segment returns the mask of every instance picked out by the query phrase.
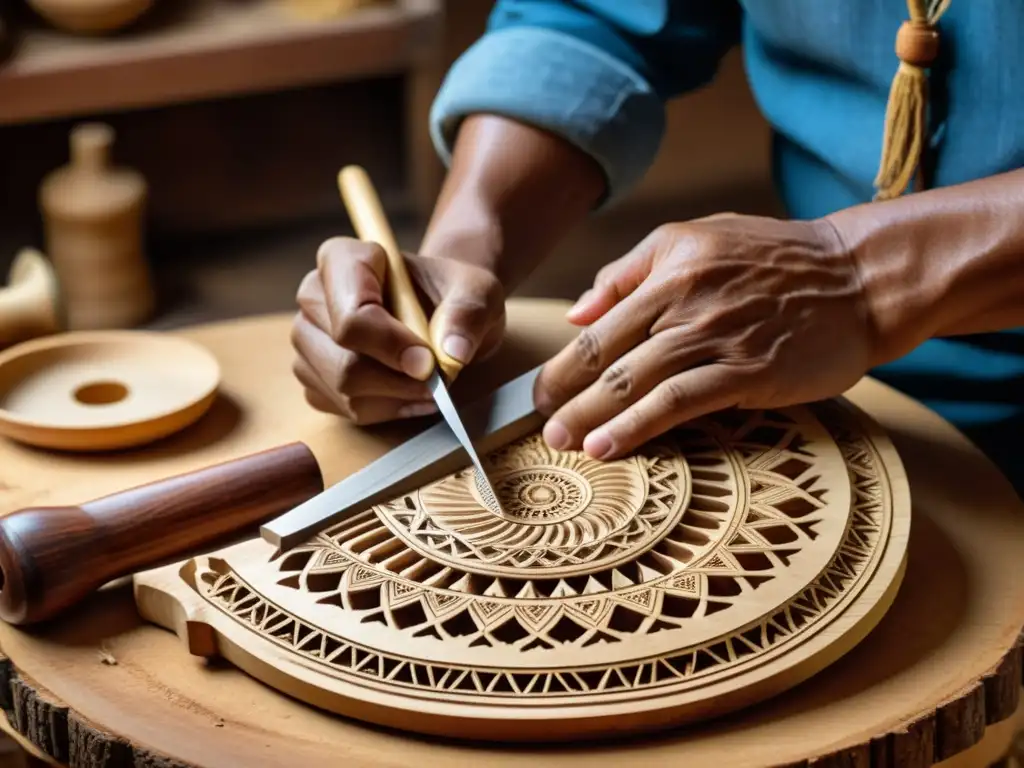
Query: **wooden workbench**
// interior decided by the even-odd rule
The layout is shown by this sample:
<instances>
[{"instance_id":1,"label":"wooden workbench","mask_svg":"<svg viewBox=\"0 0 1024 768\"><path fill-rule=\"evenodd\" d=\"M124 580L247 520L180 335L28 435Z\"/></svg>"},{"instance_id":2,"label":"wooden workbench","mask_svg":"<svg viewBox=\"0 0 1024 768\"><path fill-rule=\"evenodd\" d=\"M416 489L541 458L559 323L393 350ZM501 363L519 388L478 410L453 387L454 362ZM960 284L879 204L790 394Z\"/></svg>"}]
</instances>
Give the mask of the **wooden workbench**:
<instances>
[{"instance_id":1,"label":"wooden workbench","mask_svg":"<svg viewBox=\"0 0 1024 768\"><path fill-rule=\"evenodd\" d=\"M15 731L59 763L86 766L389 766L428 764L465 767L680 765L953 766L990 765L1003 759L1018 722L1022 674L1019 636L1024 623L1024 507L992 465L959 434L930 411L878 383L866 379L848 397L887 427L907 468L914 504L907 574L892 609L863 643L810 681L767 703L710 723L643 740L557 748L457 744L386 731L328 715L283 696L230 667L189 657L175 635L140 620L127 585L114 585L58 621L29 630L0 627L12 695L1 702ZM70 458L0 443L0 513L30 505L72 503L298 439L312 447L330 484L386 451L416 427L357 430L309 409L290 371L289 317L275 316L194 328L183 333L211 348L224 366L223 396L206 419L181 435L136 453ZM510 334L501 360L461 380L456 390L493 385L551 356L574 332L562 318L565 304L521 301L510 306Z\"/></svg>"}]
</instances>

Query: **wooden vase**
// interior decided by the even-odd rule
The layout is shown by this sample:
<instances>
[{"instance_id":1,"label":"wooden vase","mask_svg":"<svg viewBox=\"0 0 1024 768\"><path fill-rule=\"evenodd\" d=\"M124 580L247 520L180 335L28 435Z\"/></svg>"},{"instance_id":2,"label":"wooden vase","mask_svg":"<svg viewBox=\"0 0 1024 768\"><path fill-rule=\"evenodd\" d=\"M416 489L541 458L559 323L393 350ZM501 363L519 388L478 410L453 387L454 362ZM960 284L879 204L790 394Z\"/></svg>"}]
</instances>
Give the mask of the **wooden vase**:
<instances>
[{"instance_id":1,"label":"wooden vase","mask_svg":"<svg viewBox=\"0 0 1024 768\"><path fill-rule=\"evenodd\" d=\"M39 204L44 224L46 247L62 286L68 329L75 330L131 328L147 320L153 312L155 299L150 272L144 250L144 215L148 189L144 178L135 170L113 166L110 158L115 133L109 126L97 123L77 125L70 133L70 164L50 173L42 182L39 192Z\"/></svg>"}]
</instances>

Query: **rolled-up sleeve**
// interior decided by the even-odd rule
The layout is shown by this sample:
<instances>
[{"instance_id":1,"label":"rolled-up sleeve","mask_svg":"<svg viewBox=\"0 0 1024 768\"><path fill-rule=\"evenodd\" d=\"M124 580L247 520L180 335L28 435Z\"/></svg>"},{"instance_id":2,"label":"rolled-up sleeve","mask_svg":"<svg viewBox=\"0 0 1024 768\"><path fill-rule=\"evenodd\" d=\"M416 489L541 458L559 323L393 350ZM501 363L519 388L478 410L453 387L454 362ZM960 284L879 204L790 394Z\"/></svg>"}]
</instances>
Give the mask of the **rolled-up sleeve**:
<instances>
[{"instance_id":1,"label":"rolled-up sleeve","mask_svg":"<svg viewBox=\"0 0 1024 768\"><path fill-rule=\"evenodd\" d=\"M625 4L619 0L498 0L493 8L486 33L453 64L431 108L430 129L435 148L447 165L461 120L473 113L499 114L553 132L592 156L604 171L608 188L601 207L625 195L648 170L657 152L665 127L665 101L709 82L725 52L739 39L739 11L730 0L633 0Z\"/></svg>"}]
</instances>

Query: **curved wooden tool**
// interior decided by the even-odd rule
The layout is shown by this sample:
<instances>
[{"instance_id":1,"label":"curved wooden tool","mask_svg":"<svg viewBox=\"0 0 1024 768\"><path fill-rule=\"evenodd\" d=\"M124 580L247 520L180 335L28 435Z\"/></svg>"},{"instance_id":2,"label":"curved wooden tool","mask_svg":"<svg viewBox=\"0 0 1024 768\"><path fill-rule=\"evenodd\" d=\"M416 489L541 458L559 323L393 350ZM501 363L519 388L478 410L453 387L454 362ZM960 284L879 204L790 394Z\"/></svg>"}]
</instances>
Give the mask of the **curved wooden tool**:
<instances>
[{"instance_id":1,"label":"curved wooden tool","mask_svg":"<svg viewBox=\"0 0 1024 768\"><path fill-rule=\"evenodd\" d=\"M384 250L387 261L385 284L391 309L397 319L423 340L433 353L437 363L450 384L460 372L464 364L444 352L439 339L435 339L430 323L421 305L403 256L393 232L389 225L379 198L366 171L360 166L349 165L343 168L338 175L338 187L354 227L360 239L377 243Z\"/></svg>"},{"instance_id":2,"label":"curved wooden tool","mask_svg":"<svg viewBox=\"0 0 1024 768\"><path fill-rule=\"evenodd\" d=\"M0 519L0 618L11 624L28 624L45 620L66 609L111 580L184 555L204 545L274 517L323 491L323 481L318 463L306 444L296 442L190 473L147 484L77 506L26 508Z\"/></svg>"},{"instance_id":3,"label":"curved wooden tool","mask_svg":"<svg viewBox=\"0 0 1024 768\"><path fill-rule=\"evenodd\" d=\"M59 288L56 274L49 260L33 248L24 248L17 255L9 271L8 285L0 290L0 348L33 338L57 332L62 328L63 322L59 305Z\"/></svg>"}]
</instances>

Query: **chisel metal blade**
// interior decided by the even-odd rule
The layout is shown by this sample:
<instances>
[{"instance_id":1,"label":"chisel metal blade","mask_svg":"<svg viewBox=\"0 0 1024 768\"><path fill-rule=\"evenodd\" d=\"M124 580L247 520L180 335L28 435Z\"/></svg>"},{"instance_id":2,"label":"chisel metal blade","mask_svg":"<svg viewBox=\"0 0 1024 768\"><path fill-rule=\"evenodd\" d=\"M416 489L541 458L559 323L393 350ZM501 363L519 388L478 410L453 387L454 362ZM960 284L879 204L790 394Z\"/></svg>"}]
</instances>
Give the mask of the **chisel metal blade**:
<instances>
[{"instance_id":1,"label":"chisel metal blade","mask_svg":"<svg viewBox=\"0 0 1024 768\"><path fill-rule=\"evenodd\" d=\"M316 496L261 527L261 537L283 551L303 543L316 534L349 516L376 504L380 504L475 463L446 420L431 427L390 451L385 455ZM543 418L534 408L532 387L540 370L538 366L463 409L463 419L478 437L475 447L485 454L534 431L543 423Z\"/></svg>"},{"instance_id":2,"label":"chisel metal blade","mask_svg":"<svg viewBox=\"0 0 1024 768\"><path fill-rule=\"evenodd\" d=\"M474 446L473 442L445 385L436 365L428 383L429 388L441 414L467 453L475 468L475 480L477 488L485 504L493 513L502 514L501 500L493 487L486 470Z\"/></svg>"}]
</instances>

